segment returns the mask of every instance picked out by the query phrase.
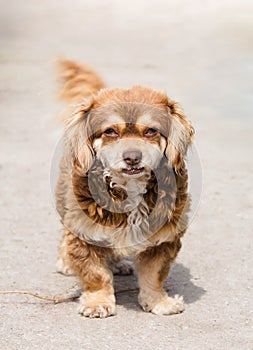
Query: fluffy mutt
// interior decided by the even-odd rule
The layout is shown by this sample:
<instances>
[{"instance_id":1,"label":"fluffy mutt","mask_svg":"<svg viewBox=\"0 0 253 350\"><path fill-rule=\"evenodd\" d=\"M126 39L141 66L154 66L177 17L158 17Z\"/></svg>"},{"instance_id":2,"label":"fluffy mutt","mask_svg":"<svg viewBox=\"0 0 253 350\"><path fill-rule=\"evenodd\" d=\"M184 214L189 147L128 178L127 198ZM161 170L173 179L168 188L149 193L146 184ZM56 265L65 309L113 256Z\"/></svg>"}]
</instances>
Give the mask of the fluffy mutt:
<instances>
[{"instance_id":1,"label":"fluffy mutt","mask_svg":"<svg viewBox=\"0 0 253 350\"><path fill-rule=\"evenodd\" d=\"M57 209L61 217L65 232L60 245L57 265L59 271L65 274L76 273L83 285L84 291L80 299L80 314L89 317L107 317L116 313L115 299L113 287L113 272L131 273L134 265L140 287L139 302L143 309L159 315L168 315L183 312L183 297L169 297L162 286L169 272L170 266L181 247L180 239L187 229L187 212L189 208L189 198L187 192L187 171L184 158L193 136L193 128L184 115L178 103L169 99L164 93L137 85L130 89L106 89L102 79L91 69L69 60L61 60L58 64L62 83L61 98L72 104L76 104L76 109L67 119L65 124L64 147L60 167L60 173L56 193Z\"/></svg>"}]
</instances>

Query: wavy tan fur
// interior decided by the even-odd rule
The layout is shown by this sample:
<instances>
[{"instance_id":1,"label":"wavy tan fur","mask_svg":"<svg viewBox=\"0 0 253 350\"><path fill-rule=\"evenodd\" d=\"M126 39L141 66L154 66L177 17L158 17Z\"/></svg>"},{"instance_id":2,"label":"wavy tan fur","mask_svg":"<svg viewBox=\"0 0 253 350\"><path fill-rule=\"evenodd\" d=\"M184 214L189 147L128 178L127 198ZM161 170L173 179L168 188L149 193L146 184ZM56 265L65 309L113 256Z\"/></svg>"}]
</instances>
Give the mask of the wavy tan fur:
<instances>
[{"instance_id":1,"label":"wavy tan fur","mask_svg":"<svg viewBox=\"0 0 253 350\"><path fill-rule=\"evenodd\" d=\"M136 86L130 89L105 89L103 81L94 71L87 67L68 60L61 60L60 69L63 85L60 96L68 102L79 103L75 110L65 121L64 149L60 167L60 174L56 191L57 208L65 228L59 250L58 269L65 274L76 273L83 285L84 291L80 301L80 314L89 317L107 317L116 313L113 283L112 265L127 257L135 264L140 287L139 302L143 309L161 315L179 313L183 311L183 301L181 297L170 298L161 286L169 273L170 265L176 257L181 246L180 240L187 228L187 213L189 209L189 197L187 191L188 177L184 159L187 149L193 138L193 128L183 113L179 104L171 100L163 93L146 87ZM142 154L140 176L134 177L124 176L124 165L129 173L132 169L123 158L123 153L133 146Z\"/></svg>"}]
</instances>

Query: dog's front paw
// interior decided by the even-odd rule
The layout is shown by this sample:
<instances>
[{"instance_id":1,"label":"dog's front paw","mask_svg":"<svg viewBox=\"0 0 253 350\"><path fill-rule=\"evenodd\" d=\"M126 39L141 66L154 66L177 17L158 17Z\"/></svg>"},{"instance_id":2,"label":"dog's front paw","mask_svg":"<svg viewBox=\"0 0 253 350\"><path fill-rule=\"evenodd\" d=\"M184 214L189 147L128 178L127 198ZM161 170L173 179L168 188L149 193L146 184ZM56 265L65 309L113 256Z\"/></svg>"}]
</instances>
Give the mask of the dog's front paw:
<instances>
[{"instance_id":1,"label":"dog's front paw","mask_svg":"<svg viewBox=\"0 0 253 350\"><path fill-rule=\"evenodd\" d=\"M146 291L141 291L140 295L139 296L139 302L144 311L151 312L154 314L159 315L169 315L181 313L184 309L183 297L181 297L177 295L173 298L168 296L164 291L160 292L156 292L149 290L148 292Z\"/></svg>"},{"instance_id":2,"label":"dog's front paw","mask_svg":"<svg viewBox=\"0 0 253 350\"><path fill-rule=\"evenodd\" d=\"M84 292L80 299L81 304L79 309L79 313L84 316L86 317L93 318L103 318L111 316L116 314L116 308L115 299L114 295L103 295L102 291L97 291L99 292Z\"/></svg>"},{"instance_id":3,"label":"dog's front paw","mask_svg":"<svg viewBox=\"0 0 253 350\"><path fill-rule=\"evenodd\" d=\"M115 305L104 305L101 304L97 305L91 305L93 306L85 305L81 305L79 312L80 314L86 317L93 318L105 318L110 316L115 315Z\"/></svg>"},{"instance_id":4,"label":"dog's front paw","mask_svg":"<svg viewBox=\"0 0 253 350\"><path fill-rule=\"evenodd\" d=\"M169 315L176 314L180 313L184 311L184 308L183 297L178 295L174 295L176 296L173 298L166 296L168 297L166 297L155 305L151 310L152 313L158 315Z\"/></svg>"}]
</instances>

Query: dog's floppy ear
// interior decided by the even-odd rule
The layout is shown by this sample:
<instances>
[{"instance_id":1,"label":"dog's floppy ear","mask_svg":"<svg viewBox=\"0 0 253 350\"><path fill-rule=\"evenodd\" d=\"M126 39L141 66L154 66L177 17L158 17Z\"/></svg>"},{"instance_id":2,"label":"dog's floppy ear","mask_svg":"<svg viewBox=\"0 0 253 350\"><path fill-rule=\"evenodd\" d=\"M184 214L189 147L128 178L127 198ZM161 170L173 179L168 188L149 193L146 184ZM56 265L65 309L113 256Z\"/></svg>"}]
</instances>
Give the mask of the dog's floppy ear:
<instances>
[{"instance_id":1,"label":"dog's floppy ear","mask_svg":"<svg viewBox=\"0 0 253 350\"><path fill-rule=\"evenodd\" d=\"M80 104L71 116L71 117L66 120L65 139L65 146L68 150L67 154L72 161L72 166L81 174L86 174L90 168L92 164L94 156L94 152L92 146L91 140L92 136L92 131L90 125L90 116L89 114L93 106L94 102L94 98L89 98L82 104Z\"/></svg>"},{"instance_id":2,"label":"dog's floppy ear","mask_svg":"<svg viewBox=\"0 0 253 350\"><path fill-rule=\"evenodd\" d=\"M165 154L168 160L171 165L176 171L180 169L183 163L184 157L187 151L188 147L193 140L194 130L190 123L187 119L178 103L174 101L168 99L169 114L170 120L170 129L169 134L167 140L167 146L165 150Z\"/></svg>"}]
</instances>

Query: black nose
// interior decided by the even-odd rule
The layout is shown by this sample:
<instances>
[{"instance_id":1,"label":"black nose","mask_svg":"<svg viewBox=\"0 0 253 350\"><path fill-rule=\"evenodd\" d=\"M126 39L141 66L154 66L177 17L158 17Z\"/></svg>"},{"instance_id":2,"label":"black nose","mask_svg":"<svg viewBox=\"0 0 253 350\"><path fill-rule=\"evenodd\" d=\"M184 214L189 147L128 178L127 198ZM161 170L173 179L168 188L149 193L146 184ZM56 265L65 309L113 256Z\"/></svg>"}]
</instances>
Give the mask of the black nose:
<instances>
[{"instance_id":1,"label":"black nose","mask_svg":"<svg viewBox=\"0 0 253 350\"><path fill-rule=\"evenodd\" d=\"M123 154L123 158L127 165L138 165L140 162L142 158L142 153L138 150L136 150L132 149L134 150L129 150L124 152Z\"/></svg>"}]
</instances>

